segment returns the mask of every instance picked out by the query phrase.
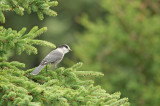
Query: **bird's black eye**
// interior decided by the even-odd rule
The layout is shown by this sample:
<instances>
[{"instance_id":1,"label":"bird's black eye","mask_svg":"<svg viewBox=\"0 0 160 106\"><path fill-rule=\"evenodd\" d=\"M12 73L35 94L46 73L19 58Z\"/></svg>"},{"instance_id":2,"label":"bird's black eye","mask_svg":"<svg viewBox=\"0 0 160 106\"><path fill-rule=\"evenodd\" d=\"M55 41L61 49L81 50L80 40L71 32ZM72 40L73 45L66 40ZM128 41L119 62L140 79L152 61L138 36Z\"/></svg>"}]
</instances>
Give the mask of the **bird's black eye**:
<instances>
[{"instance_id":1,"label":"bird's black eye","mask_svg":"<svg viewBox=\"0 0 160 106\"><path fill-rule=\"evenodd\" d=\"M57 48L63 48L64 47L68 49L69 48L68 45L62 44L64 45L61 45Z\"/></svg>"},{"instance_id":2,"label":"bird's black eye","mask_svg":"<svg viewBox=\"0 0 160 106\"><path fill-rule=\"evenodd\" d=\"M64 47L68 49L68 46L64 45Z\"/></svg>"}]
</instances>

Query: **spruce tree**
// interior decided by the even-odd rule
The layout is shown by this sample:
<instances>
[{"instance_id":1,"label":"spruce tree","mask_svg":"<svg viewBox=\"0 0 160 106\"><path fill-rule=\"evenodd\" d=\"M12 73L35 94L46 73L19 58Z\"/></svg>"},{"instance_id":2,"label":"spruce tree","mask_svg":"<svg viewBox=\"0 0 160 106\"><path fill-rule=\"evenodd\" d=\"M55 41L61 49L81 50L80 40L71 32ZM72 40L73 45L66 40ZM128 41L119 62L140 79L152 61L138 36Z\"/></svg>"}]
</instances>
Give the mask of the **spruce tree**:
<instances>
[{"instance_id":1,"label":"spruce tree","mask_svg":"<svg viewBox=\"0 0 160 106\"><path fill-rule=\"evenodd\" d=\"M86 30L80 34L77 38L77 44L73 48L76 58L85 62L83 69L88 70L95 69L104 73L106 77L103 77L101 81L97 80L95 82L100 85L109 92L114 92L118 90L122 93L122 96L126 96L130 98L130 103L135 106L158 106L160 103L160 94L159 96L160 88L159 86L160 82L160 51L159 47L160 43L160 13L159 15L160 6L159 1L155 0L101 0L100 4L103 9L103 16L97 16L96 23L89 15L85 15L81 18L80 23L84 26Z\"/></svg>"},{"instance_id":2,"label":"spruce tree","mask_svg":"<svg viewBox=\"0 0 160 106\"><path fill-rule=\"evenodd\" d=\"M40 106L46 105L51 106L51 105L55 106L84 105L91 106L96 105L94 106L105 105L114 105L112 106L122 105L126 106L129 105L127 98L120 98L120 92L118 92L111 94L108 93L99 86L93 86L94 80L85 79L83 78L90 77L99 77L104 75L98 72L90 71L77 71L82 66L81 62L74 65L68 68L61 67L55 70L49 70L47 74L43 69L40 74L36 76L30 75L30 72L35 69L22 70L26 65L17 61L8 61L8 58L11 52L16 51L19 56L22 52L26 52L29 56L32 53L37 54L37 48L34 47L34 45L43 45L49 47L55 48L56 46L50 42L34 39L38 36L46 31L48 29L45 27L40 29L36 26L31 29L27 34L26 32L26 28L22 28L19 32L10 28L7 29L0 25L0 106L11 106L15 105L22 106ZM0 19L1 23L5 23L5 18L4 11L13 11L22 16L26 10L29 14L32 12L36 12L40 20L43 20L44 15L54 16L58 14L53 10L49 8L55 6L59 3L57 1L43 0L0 0Z\"/></svg>"}]
</instances>

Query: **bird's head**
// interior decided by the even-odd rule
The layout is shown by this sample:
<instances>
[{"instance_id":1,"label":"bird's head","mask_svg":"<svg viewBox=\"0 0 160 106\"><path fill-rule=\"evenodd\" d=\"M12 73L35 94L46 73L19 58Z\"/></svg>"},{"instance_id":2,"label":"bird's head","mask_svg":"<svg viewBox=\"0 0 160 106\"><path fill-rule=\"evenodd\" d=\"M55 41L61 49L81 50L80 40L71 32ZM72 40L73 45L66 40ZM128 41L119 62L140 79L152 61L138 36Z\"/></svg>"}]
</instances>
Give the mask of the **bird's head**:
<instances>
[{"instance_id":1,"label":"bird's head","mask_svg":"<svg viewBox=\"0 0 160 106\"><path fill-rule=\"evenodd\" d=\"M68 45L66 44L62 44L64 45L60 45L58 48L62 50L64 54L65 53L69 53L67 52L72 51Z\"/></svg>"}]
</instances>

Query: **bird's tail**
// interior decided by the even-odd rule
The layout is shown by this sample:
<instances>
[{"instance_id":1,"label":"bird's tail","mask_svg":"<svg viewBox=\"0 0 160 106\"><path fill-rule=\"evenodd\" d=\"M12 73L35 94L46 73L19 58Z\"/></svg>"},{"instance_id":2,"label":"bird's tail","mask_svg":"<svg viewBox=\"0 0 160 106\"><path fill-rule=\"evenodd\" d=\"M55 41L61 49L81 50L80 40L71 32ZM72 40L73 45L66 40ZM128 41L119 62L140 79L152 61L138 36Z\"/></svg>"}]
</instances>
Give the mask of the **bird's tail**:
<instances>
[{"instance_id":1,"label":"bird's tail","mask_svg":"<svg viewBox=\"0 0 160 106\"><path fill-rule=\"evenodd\" d=\"M39 65L35 70L30 73L30 74L35 75L36 75L46 66L44 65Z\"/></svg>"}]
</instances>

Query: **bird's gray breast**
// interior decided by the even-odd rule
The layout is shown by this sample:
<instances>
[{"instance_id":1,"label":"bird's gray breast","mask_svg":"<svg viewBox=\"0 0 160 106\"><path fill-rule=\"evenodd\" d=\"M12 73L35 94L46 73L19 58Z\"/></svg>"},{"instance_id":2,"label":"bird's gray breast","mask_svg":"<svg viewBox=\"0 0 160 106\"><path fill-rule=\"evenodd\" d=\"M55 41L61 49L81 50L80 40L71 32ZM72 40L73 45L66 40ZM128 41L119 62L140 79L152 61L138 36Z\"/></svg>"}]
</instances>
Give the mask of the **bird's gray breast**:
<instances>
[{"instance_id":1,"label":"bird's gray breast","mask_svg":"<svg viewBox=\"0 0 160 106\"><path fill-rule=\"evenodd\" d=\"M45 65L49 63L56 63L57 61L61 61L64 55L62 52L55 50L52 51L44 58L40 64L43 65Z\"/></svg>"}]
</instances>

